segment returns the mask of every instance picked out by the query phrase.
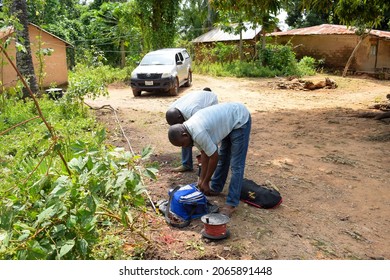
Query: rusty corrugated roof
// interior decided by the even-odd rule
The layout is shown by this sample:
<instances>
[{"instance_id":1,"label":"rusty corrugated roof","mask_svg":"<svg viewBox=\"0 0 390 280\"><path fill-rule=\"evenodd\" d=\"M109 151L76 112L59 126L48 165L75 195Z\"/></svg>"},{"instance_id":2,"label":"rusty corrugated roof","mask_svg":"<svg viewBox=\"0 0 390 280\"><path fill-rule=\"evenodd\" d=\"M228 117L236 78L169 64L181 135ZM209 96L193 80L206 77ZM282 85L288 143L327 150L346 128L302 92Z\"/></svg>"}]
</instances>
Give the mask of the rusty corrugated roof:
<instances>
[{"instance_id":1,"label":"rusty corrugated roof","mask_svg":"<svg viewBox=\"0 0 390 280\"><path fill-rule=\"evenodd\" d=\"M344 25L323 24L321 25L289 30L281 32L274 32L269 34L269 36L283 36L304 35L320 35L343 34L355 34L355 29L352 27L348 27ZM370 34L379 37L383 38L390 39L390 32L388 31L375 30L371 30Z\"/></svg>"},{"instance_id":2,"label":"rusty corrugated roof","mask_svg":"<svg viewBox=\"0 0 390 280\"><path fill-rule=\"evenodd\" d=\"M14 30L13 26L9 26L0 29L0 39L6 38L11 35L14 31ZM32 23L29 23L29 25L33 26L38 29L63 42L67 45L73 47L73 45L55 35L47 31L36 25Z\"/></svg>"},{"instance_id":3,"label":"rusty corrugated roof","mask_svg":"<svg viewBox=\"0 0 390 280\"><path fill-rule=\"evenodd\" d=\"M214 28L208 32L192 40L192 42L197 43L213 42L224 41L236 41L240 40L240 34L229 33L225 31L224 31L220 28ZM256 28L252 28L250 23L245 23L245 26L247 30L242 32L242 39L245 40L250 40L255 38L255 36L261 32L261 26Z\"/></svg>"}]
</instances>

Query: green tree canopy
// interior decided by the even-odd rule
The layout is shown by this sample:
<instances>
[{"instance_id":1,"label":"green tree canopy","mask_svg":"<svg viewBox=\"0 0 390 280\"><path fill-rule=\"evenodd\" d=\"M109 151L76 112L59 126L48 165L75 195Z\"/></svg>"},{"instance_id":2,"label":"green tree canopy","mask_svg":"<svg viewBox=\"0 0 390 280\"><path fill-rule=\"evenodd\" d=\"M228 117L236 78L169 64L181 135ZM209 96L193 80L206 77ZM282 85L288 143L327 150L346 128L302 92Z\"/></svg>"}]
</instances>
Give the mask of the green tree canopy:
<instances>
[{"instance_id":1,"label":"green tree canopy","mask_svg":"<svg viewBox=\"0 0 390 280\"><path fill-rule=\"evenodd\" d=\"M150 0L134 0L137 4L138 9L137 13L138 17L138 21L143 39L143 46L144 52L151 50L173 46L175 37L177 33L176 21L178 20L180 0L162 0L158 1Z\"/></svg>"}]
</instances>

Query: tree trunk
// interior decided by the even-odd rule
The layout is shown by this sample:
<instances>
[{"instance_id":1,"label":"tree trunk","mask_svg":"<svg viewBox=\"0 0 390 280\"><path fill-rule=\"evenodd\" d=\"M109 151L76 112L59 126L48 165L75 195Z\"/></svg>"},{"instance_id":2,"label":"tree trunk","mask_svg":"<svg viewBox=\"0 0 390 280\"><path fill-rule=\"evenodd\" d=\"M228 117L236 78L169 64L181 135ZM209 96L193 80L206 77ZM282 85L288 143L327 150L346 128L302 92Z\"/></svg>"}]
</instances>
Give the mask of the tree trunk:
<instances>
[{"instance_id":1,"label":"tree trunk","mask_svg":"<svg viewBox=\"0 0 390 280\"><path fill-rule=\"evenodd\" d=\"M16 41L20 44L25 46L26 52L18 51L16 53L16 63L17 67L28 83L31 90L34 94L38 92L38 87L36 78L34 68L31 51L29 36L28 26L27 7L26 0L14 0L12 4L12 14L18 18L20 23L24 27L20 30L15 30L16 36ZM27 89L23 87L23 98L29 97L29 93Z\"/></svg>"},{"instance_id":2,"label":"tree trunk","mask_svg":"<svg viewBox=\"0 0 390 280\"><path fill-rule=\"evenodd\" d=\"M120 43L121 60L121 68L122 70L125 66L126 62L125 47L124 42L122 39Z\"/></svg>"},{"instance_id":3,"label":"tree trunk","mask_svg":"<svg viewBox=\"0 0 390 280\"><path fill-rule=\"evenodd\" d=\"M265 50L266 44L266 32L263 26L262 29L262 50Z\"/></svg>"},{"instance_id":4,"label":"tree trunk","mask_svg":"<svg viewBox=\"0 0 390 280\"><path fill-rule=\"evenodd\" d=\"M240 30L240 35L239 48L239 52L240 60L242 63L243 59L243 43L242 34L242 30Z\"/></svg>"}]
</instances>

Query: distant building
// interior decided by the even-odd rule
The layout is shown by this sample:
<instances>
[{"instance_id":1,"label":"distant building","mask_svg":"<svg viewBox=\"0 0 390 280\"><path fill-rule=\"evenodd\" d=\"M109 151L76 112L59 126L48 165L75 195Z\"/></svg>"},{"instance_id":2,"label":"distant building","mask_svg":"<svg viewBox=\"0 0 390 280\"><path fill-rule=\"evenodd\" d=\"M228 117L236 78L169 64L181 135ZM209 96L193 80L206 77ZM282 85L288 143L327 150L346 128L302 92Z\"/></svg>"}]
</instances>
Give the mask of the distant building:
<instances>
[{"instance_id":1,"label":"distant building","mask_svg":"<svg viewBox=\"0 0 390 280\"><path fill-rule=\"evenodd\" d=\"M52 49L52 54L44 57L44 71L46 75L44 79L43 86L48 88L53 82L58 86L64 85L68 83L68 73L66 51L67 47L71 46L69 43L31 23L28 25L29 31L30 41L33 61L35 73L37 74L39 70L39 64L35 54L39 47L38 42L38 38L41 37L42 43L42 48L48 49ZM7 88L15 85L18 78L15 71L2 52L0 55L0 80L3 86ZM6 28L0 29L0 40L5 40L11 36L14 31L13 27L8 27ZM16 55L15 42L13 39L6 50L8 55L12 58L14 63Z\"/></svg>"},{"instance_id":2,"label":"distant building","mask_svg":"<svg viewBox=\"0 0 390 280\"><path fill-rule=\"evenodd\" d=\"M298 58L305 56L309 56L318 59L323 59L325 68L342 70L345 66L352 52L359 41L359 36L355 34L354 29L341 25L324 24L316 26L296 29L281 32L275 32L267 35L273 38L273 43L278 44L284 44L291 43ZM369 34L364 40L355 54L353 61L349 69L354 72L371 73L383 73L385 74L390 73L390 31L371 30Z\"/></svg>"},{"instance_id":3,"label":"distant building","mask_svg":"<svg viewBox=\"0 0 390 280\"><path fill-rule=\"evenodd\" d=\"M201 48L212 49L216 43L221 42L227 44L239 46L240 38L242 38L243 43L246 45L245 52L249 53L252 57L256 53L255 49L256 43L261 40L262 32L262 27L260 26L253 28L251 23L245 23L246 30L242 30L242 34L234 34L233 32L229 32L225 31L218 27L213 29L206 33L192 40L193 46L194 44L195 59L202 59L202 55ZM278 28L273 31L281 31Z\"/></svg>"}]
</instances>

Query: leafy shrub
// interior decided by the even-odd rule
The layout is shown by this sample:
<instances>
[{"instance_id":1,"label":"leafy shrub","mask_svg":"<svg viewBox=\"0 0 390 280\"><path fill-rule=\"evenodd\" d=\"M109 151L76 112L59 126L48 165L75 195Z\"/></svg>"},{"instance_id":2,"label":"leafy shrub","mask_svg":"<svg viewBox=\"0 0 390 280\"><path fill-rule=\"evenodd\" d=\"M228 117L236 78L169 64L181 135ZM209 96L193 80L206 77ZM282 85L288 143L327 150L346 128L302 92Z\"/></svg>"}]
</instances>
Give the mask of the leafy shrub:
<instances>
[{"instance_id":1,"label":"leafy shrub","mask_svg":"<svg viewBox=\"0 0 390 280\"><path fill-rule=\"evenodd\" d=\"M156 167L147 161L152 149L147 147L139 156L104 144L105 132L88 113L75 103L59 102L42 98L40 108L50 124L55 127L56 137L52 138L40 119L31 121L2 135L2 144L0 148L0 259L92 259L116 256L111 248L118 248L120 242L114 236L113 229L123 227L147 240L142 231L144 226L139 225L137 217L142 215L145 204L143 192L146 191L144 183L145 178L155 179ZM36 115L36 109L31 101L24 102L15 100L7 103L14 108L0 115L0 132L22 121ZM58 151L65 155L70 175L58 155ZM112 246L102 246L108 242L113 242Z\"/></svg>"},{"instance_id":2,"label":"leafy shrub","mask_svg":"<svg viewBox=\"0 0 390 280\"><path fill-rule=\"evenodd\" d=\"M99 96L104 96L108 95L107 86L108 84L119 81L126 81L130 75L132 68L126 68L120 69L116 68L106 65L102 65L95 67L90 66L82 64L78 64L69 74L69 85L67 91L67 97L69 100L76 99L83 101L86 97L91 98L95 98Z\"/></svg>"},{"instance_id":3,"label":"leafy shrub","mask_svg":"<svg viewBox=\"0 0 390 280\"><path fill-rule=\"evenodd\" d=\"M274 70L284 76L289 75L295 75L298 71L297 66L297 62L295 57L295 53L292 50L290 46L284 45L272 45L268 44L265 49L259 50L259 60L263 66L267 66L272 70Z\"/></svg>"},{"instance_id":4,"label":"leafy shrub","mask_svg":"<svg viewBox=\"0 0 390 280\"><path fill-rule=\"evenodd\" d=\"M301 76L306 75L315 75L316 71L317 64L315 59L311 57L305 56L298 62L298 66L299 72Z\"/></svg>"},{"instance_id":5,"label":"leafy shrub","mask_svg":"<svg viewBox=\"0 0 390 280\"><path fill-rule=\"evenodd\" d=\"M220 62L221 64L225 64L225 61L229 63L233 61L235 57L237 57L238 54L236 46L234 45L225 44L220 42L217 42L214 47L211 51L211 54L215 57L216 61Z\"/></svg>"},{"instance_id":6,"label":"leafy shrub","mask_svg":"<svg viewBox=\"0 0 390 280\"><path fill-rule=\"evenodd\" d=\"M195 73L217 76L253 77L265 77L286 76L290 76L294 75L298 76L315 74L316 64L315 60L309 57L305 57L298 63L290 46L271 45L267 45L265 49L259 51L259 57L255 60L251 62L235 60L227 63L213 62L207 54L206 49L204 49L204 55L205 59L200 62L198 60L194 62L193 67ZM222 48L217 48L210 52L212 53L217 53Z\"/></svg>"}]
</instances>

